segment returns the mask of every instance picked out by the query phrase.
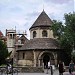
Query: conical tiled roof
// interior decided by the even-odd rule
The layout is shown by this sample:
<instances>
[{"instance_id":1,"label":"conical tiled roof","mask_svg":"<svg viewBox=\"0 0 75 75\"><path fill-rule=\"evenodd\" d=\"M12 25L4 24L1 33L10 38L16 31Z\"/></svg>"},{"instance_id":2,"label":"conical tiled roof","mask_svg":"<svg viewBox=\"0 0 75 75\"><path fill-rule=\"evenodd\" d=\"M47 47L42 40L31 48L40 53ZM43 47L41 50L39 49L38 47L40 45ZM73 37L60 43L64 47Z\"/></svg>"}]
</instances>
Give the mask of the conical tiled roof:
<instances>
[{"instance_id":1,"label":"conical tiled roof","mask_svg":"<svg viewBox=\"0 0 75 75\"><path fill-rule=\"evenodd\" d=\"M50 27L52 25L52 21L51 20L45 12L44 9L41 14L39 16L31 27L30 29L37 27Z\"/></svg>"}]
</instances>

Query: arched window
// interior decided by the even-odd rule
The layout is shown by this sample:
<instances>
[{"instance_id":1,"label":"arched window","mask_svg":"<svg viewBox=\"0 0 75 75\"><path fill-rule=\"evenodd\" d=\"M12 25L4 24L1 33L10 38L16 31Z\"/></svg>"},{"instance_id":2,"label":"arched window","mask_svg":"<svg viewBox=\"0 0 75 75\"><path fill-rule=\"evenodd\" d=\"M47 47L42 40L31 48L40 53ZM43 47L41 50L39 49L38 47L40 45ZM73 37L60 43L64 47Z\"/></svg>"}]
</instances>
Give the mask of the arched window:
<instances>
[{"instance_id":1,"label":"arched window","mask_svg":"<svg viewBox=\"0 0 75 75\"><path fill-rule=\"evenodd\" d=\"M48 31L44 30L42 32L42 37L47 37L47 32Z\"/></svg>"},{"instance_id":2,"label":"arched window","mask_svg":"<svg viewBox=\"0 0 75 75\"><path fill-rule=\"evenodd\" d=\"M33 38L37 37L36 36L36 31L33 31Z\"/></svg>"},{"instance_id":3,"label":"arched window","mask_svg":"<svg viewBox=\"0 0 75 75\"><path fill-rule=\"evenodd\" d=\"M10 34L10 39L12 39L12 34Z\"/></svg>"}]
</instances>

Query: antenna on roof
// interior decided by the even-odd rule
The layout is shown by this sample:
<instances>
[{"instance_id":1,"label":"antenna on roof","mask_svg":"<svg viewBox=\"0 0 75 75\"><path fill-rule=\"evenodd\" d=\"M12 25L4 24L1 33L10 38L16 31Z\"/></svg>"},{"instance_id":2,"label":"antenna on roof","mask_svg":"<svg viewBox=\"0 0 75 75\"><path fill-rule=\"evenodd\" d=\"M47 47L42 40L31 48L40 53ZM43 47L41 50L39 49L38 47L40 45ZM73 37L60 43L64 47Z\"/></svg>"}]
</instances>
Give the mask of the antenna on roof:
<instances>
[{"instance_id":1,"label":"antenna on roof","mask_svg":"<svg viewBox=\"0 0 75 75\"><path fill-rule=\"evenodd\" d=\"M44 11L44 4L43 0L42 0L43 6L43 13Z\"/></svg>"},{"instance_id":2,"label":"antenna on roof","mask_svg":"<svg viewBox=\"0 0 75 75\"><path fill-rule=\"evenodd\" d=\"M15 29L16 31L16 27L15 25Z\"/></svg>"},{"instance_id":3,"label":"antenna on roof","mask_svg":"<svg viewBox=\"0 0 75 75\"><path fill-rule=\"evenodd\" d=\"M43 5L43 12L44 10L44 3Z\"/></svg>"}]
</instances>

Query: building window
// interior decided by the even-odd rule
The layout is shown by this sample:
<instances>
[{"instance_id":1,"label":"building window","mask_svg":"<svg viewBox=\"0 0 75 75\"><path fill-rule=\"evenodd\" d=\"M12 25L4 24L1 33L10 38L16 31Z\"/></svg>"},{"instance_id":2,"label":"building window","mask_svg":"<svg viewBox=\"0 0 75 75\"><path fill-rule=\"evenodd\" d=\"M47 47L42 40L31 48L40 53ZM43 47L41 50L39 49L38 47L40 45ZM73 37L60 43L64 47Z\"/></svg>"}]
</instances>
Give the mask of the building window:
<instances>
[{"instance_id":1,"label":"building window","mask_svg":"<svg viewBox=\"0 0 75 75\"><path fill-rule=\"evenodd\" d=\"M12 39L12 34L10 34L10 39Z\"/></svg>"},{"instance_id":2,"label":"building window","mask_svg":"<svg viewBox=\"0 0 75 75\"><path fill-rule=\"evenodd\" d=\"M42 37L47 37L47 32L48 31L44 30L42 32Z\"/></svg>"},{"instance_id":3,"label":"building window","mask_svg":"<svg viewBox=\"0 0 75 75\"><path fill-rule=\"evenodd\" d=\"M23 60L25 57L25 53L23 53Z\"/></svg>"},{"instance_id":4,"label":"building window","mask_svg":"<svg viewBox=\"0 0 75 75\"><path fill-rule=\"evenodd\" d=\"M15 38L15 34L13 34L13 40Z\"/></svg>"},{"instance_id":5,"label":"building window","mask_svg":"<svg viewBox=\"0 0 75 75\"><path fill-rule=\"evenodd\" d=\"M18 40L18 44L21 44L21 40Z\"/></svg>"},{"instance_id":6,"label":"building window","mask_svg":"<svg viewBox=\"0 0 75 75\"><path fill-rule=\"evenodd\" d=\"M23 39L21 39L21 44L24 44L25 40Z\"/></svg>"},{"instance_id":7,"label":"building window","mask_svg":"<svg viewBox=\"0 0 75 75\"><path fill-rule=\"evenodd\" d=\"M36 36L36 31L33 31L33 38L37 37Z\"/></svg>"}]
</instances>

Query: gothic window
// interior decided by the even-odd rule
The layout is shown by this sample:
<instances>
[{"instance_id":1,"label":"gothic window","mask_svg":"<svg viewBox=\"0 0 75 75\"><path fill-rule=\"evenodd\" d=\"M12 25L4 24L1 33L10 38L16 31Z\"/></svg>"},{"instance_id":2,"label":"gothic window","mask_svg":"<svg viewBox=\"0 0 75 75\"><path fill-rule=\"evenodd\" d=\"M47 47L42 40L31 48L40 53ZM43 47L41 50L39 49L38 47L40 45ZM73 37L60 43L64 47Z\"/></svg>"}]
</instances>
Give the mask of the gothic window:
<instances>
[{"instance_id":1,"label":"gothic window","mask_svg":"<svg viewBox=\"0 0 75 75\"><path fill-rule=\"evenodd\" d=\"M37 37L36 36L36 31L33 31L33 38Z\"/></svg>"},{"instance_id":2,"label":"gothic window","mask_svg":"<svg viewBox=\"0 0 75 75\"><path fill-rule=\"evenodd\" d=\"M44 30L42 32L42 37L47 37L47 32L48 31Z\"/></svg>"},{"instance_id":3,"label":"gothic window","mask_svg":"<svg viewBox=\"0 0 75 75\"><path fill-rule=\"evenodd\" d=\"M15 38L15 34L13 34L13 40Z\"/></svg>"},{"instance_id":4,"label":"gothic window","mask_svg":"<svg viewBox=\"0 0 75 75\"><path fill-rule=\"evenodd\" d=\"M24 44L25 40L23 39L21 39L21 43Z\"/></svg>"},{"instance_id":5,"label":"gothic window","mask_svg":"<svg viewBox=\"0 0 75 75\"><path fill-rule=\"evenodd\" d=\"M21 44L21 40L18 40L18 44Z\"/></svg>"}]
</instances>

